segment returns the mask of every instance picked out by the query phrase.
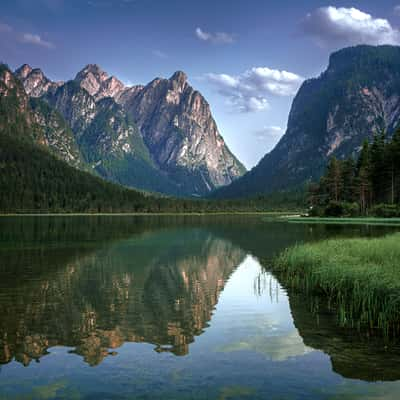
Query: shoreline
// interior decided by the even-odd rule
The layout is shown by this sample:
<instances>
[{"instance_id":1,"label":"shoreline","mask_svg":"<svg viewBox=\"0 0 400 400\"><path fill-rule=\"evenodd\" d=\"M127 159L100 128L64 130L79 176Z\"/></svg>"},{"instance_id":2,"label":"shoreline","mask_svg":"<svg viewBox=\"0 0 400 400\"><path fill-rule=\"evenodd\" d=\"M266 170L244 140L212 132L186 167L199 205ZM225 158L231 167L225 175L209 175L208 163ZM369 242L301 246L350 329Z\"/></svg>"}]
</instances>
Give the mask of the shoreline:
<instances>
[{"instance_id":1,"label":"shoreline","mask_svg":"<svg viewBox=\"0 0 400 400\"><path fill-rule=\"evenodd\" d=\"M339 325L343 327L355 328L359 330L368 329L382 332L384 336L397 336L400 332L400 290L400 271L397 267L400 254L400 232L377 238L360 238L326 239L318 242L299 244L288 248L279 254L273 263L272 270L282 281L284 286L302 293L322 298L328 301L331 308L337 315Z\"/></svg>"},{"instance_id":2,"label":"shoreline","mask_svg":"<svg viewBox=\"0 0 400 400\"><path fill-rule=\"evenodd\" d=\"M354 225L358 225L362 224L369 225L400 225L400 218L393 218L371 217L342 217L344 218L336 217L305 217L289 216L285 219L290 223L307 224L331 224Z\"/></svg>"},{"instance_id":3,"label":"shoreline","mask_svg":"<svg viewBox=\"0 0 400 400\"><path fill-rule=\"evenodd\" d=\"M256 215L275 216L283 218L292 218L290 212L286 211L233 211L231 212L171 212L149 213L84 213L86 212L80 213L73 212L69 213L68 212L56 213L0 213L0 217L9 217L28 216L32 217L43 216L218 216L227 215L225 216L234 215ZM299 215L298 212L293 212L293 217Z\"/></svg>"}]
</instances>

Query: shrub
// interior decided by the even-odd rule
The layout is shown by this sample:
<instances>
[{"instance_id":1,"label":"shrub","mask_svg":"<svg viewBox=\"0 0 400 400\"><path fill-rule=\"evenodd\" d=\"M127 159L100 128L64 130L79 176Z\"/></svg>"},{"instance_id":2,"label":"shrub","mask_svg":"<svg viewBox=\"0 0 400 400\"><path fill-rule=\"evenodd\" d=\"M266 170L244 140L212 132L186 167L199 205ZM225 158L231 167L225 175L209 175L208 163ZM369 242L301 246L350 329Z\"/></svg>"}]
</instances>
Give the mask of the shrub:
<instances>
[{"instance_id":1,"label":"shrub","mask_svg":"<svg viewBox=\"0 0 400 400\"><path fill-rule=\"evenodd\" d=\"M373 216L379 217L388 218L400 217L400 208L398 205L390 204L380 204L373 207L372 208L370 214Z\"/></svg>"},{"instance_id":2,"label":"shrub","mask_svg":"<svg viewBox=\"0 0 400 400\"><path fill-rule=\"evenodd\" d=\"M357 203L340 202L332 201L327 205L325 209L324 214L326 217L355 217L359 215L359 207Z\"/></svg>"}]
</instances>

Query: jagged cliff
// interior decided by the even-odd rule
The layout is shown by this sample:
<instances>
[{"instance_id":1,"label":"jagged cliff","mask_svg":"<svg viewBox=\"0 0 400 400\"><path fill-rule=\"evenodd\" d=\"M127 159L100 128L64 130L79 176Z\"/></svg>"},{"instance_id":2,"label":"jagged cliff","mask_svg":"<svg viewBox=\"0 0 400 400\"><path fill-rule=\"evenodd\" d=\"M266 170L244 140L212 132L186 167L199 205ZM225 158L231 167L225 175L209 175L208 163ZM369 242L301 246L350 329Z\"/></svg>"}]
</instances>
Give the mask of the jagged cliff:
<instances>
[{"instance_id":1,"label":"jagged cliff","mask_svg":"<svg viewBox=\"0 0 400 400\"><path fill-rule=\"evenodd\" d=\"M44 146L60 159L76 167L83 167L83 161L79 150L76 144L74 136L63 118L57 111L53 109L42 100L35 98L30 99L20 82L12 73L9 69L4 66L0 67L0 85L1 115L0 127L3 133L9 134L12 138L18 133L22 134L20 139L25 140L31 140ZM20 73L26 73L26 66L21 67ZM40 90L36 85L33 90ZM36 76L37 72L32 71Z\"/></svg>"},{"instance_id":2,"label":"jagged cliff","mask_svg":"<svg viewBox=\"0 0 400 400\"><path fill-rule=\"evenodd\" d=\"M196 91L188 84L186 75L179 70L168 79L156 79L137 92L119 99L124 105L128 112L135 120L156 163L164 170L177 177L177 181L184 181L186 185L192 185L191 190L196 193L205 193L217 187L229 184L236 178L244 173L244 168L230 152L220 134L213 118L208 104L200 93Z\"/></svg>"},{"instance_id":3,"label":"jagged cliff","mask_svg":"<svg viewBox=\"0 0 400 400\"><path fill-rule=\"evenodd\" d=\"M374 134L386 130L390 136L400 122L400 46L367 46L363 45L344 49L331 55L328 68L320 77L305 81L294 99L288 121L287 131L274 149L261 160L257 166L243 177L227 187L217 191L216 196L225 197L246 196L278 190L286 190L301 186L305 183L320 177L330 157L344 158L352 155L356 155L365 139L372 139Z\"/></svg>"},{"instance_id":4,"label":"jagged cliff","mask_svg":"<svg viewBox=\"0 0 400 400\"><path fill-rule=\"evenodd\" d=\"M66 82L52 82L38 69L33 69L25 64L14 73L22 81L26 91L30 96L43 99L63 115L74 133L77 144L89 166L103 177L125 185L177 195L203 195L218 187L229 184L245 172L243 165L230 152L219 132L206 100L188 84L186 75L182 72L177 72L169 79L156 79L147 85L127 87L114 76L110 76L98 66L93 64L88 65L77 74L74 80Z\"/></svg>"}]
</instances>

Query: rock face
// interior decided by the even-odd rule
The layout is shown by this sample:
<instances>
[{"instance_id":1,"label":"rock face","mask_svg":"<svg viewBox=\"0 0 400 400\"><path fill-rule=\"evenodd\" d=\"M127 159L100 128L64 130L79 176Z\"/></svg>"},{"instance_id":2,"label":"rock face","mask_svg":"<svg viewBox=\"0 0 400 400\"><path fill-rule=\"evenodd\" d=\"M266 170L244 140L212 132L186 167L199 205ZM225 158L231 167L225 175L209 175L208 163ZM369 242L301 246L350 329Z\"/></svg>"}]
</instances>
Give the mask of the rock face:
<instances>
[{"instance_id":1,"label":"rock face","mask_svg":"<svg viewBox=\"0 0 400 400\"><path fill-rule=\"evenodd\" d=\"M78 147L90 167L103 177L125 185L174 195L195 196L204 195L216 188L230 183L244 173L245 169L229 150L219 133L208 104L203 97L188 84L186 75L182 72L177 72L169 79L156 79L147 85L127 87L114 76L110 76L97 65L89 64L77 74L74 80L63 83L53 83L39 70L23 65L14 73L22 82L26 91L31 97L43 99L52 107L62 114L72 130Z\"/></svg>"},{"instance_id":2,"label":"rock face","mask_svg":"<svg viewBox=\"0 0 400 400\"><path fill-rule=\"evenodd\" d=\"M51 82L43 73L40 69L32 69L29 65L25 64L15 71L16 77L22 81L26 92L33 97L39 97L48 92L49 90L54 89L63 84L63 82Z\"/></svg>"},{"instance_id":3,"label":"rock face","mask_svg":"<svg viewBox=\"0 0 400 400\"><path fill-rule=\"evenodd\" d=\"M320 77L305 81L294 99L289 117L287 131L275 148L261 160L256 167L231 185L218 191L216 197L244 196L299 187L310 181L320 177L330 157L344 158L352 155L356 155L365 139L372 139L374 134L386 130L390 136L400 121L400 47L390 46L358 46L341 50L331 55L328 68Z\"/></svg>"},{"instance_id":4,"label":"rock face","mask_svg":"<svg viewBox=\"0 0 400 400\"><path fill-rule=\"evenodd\" d=\"M50 151L59 158L76 167L84 168L84 163L79 149L75 142L75 138L71 130L60 113L50 107L47 103L40 99L36 98L29 99L20 81L6 68L0 66L0 98L7 110L4 121L0 120L0 128L4 133L14 136L16 132L21 132L25 140L31 140L49 148ZM32 70L25 66L20 69L22 75L31 76ZM34 85L32 90L37 90L39 86ZM6 131L11 127L11 132Z\"/></svg>"},{"instance_id":5,"label":"rock face","mask_svg":"<svg viewBox=\"0 0 400 400\"><path fill-rule=\"evenodd\" d=\"M43 143L51 149L54 154L71 165L77 168L85 169L85 163L81 153L76 143L74 135L70 128L60 113L53 109L43 100L35 98L30 98L30 105L32 110L33 120L43 133Z\"/></svg>"},{"instance_id":6,"label":"rock face","mask_svg":"<svg viewBox=\"0 0 400 400\"><path fill-rule=\"evenodd\" d=\"M236 178L244 173L245 169L230 152L220 134L213 118L208 104L200 93L196 91L188 84L186 75L179 70L168 79L156 79L140 90L121 100L129 114L134 118L157 165L175 177L177 182L189 185L191 191L195 193L205 193L217 187L229 184Z\"/></svg>"}]
</instances>

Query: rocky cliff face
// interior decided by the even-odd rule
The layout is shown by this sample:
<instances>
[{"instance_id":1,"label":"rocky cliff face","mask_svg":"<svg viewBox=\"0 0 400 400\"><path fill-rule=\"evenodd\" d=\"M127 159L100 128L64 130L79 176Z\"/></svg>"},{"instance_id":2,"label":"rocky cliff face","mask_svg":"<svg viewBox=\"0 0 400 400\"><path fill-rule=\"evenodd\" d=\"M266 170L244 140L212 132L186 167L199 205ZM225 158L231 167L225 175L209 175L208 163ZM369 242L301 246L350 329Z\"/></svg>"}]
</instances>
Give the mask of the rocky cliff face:
<instances>
[{"instance_id":1,"label":"rocky cliff face","mask_svg":"<svg viewBox=\"0 0 400 400\"><path fill-rule=\"evenodd\" d=\"M33 97L39 97L51 90L55 89L63 84L63 82L51 82L43 73L40 69L32 69L29 65L25 64L15 71L16 77L21 80L27 94Z\"/></svg>"},{"instance_id":2,"label":"rocky cliff face","mask_svg":"<svg viewBox=\"0 0 400 400\"><path fill-rule=\"evenodd\" d=\"M70 128L61 114L51 107L43 100L31 97L30 104L32 110L33 120L43 133L43 144L50 148L53 153L69 164L77 168L86 169L86 166L80 150L77 145L74 135Z\"/></svg>"},{"instance_id":3,"label":"rocky cliff face","mask_svg":"<svg viewBox=\"0 0 400 400\"><path fill-rule=\"evenodd\" d=\"M83 167L83 161L71 130L61 115L40 99L29 98L21 83L12 73L8 68L0 66L0 97L2 104L6 111L3 117L5 120L0 119L0 127L3 132L14 137L15 132L22 132L25 140L32 140L46 147L59 158L76 167ZM20 71L27 76L31 74L24 66ZM35 88L39 88L36 84Z\"/></svg>"},{"instance_id":4,"label":"rocky cliff face","mask_svg":"<svg viewBox=\"0 0 400 400\"><path fill-rule=\"evenodd\" d=\"M185 175L192 181L191 190L196 193L205 193L217 187L229 184L236 178L244 173L245 169L230 152L220 134L213 118L208 104L200 93L196 91L188 84L186 75L179 70L169 79L155 79L141 90L120 100L124 105L129 114L134 118L155 161L161 168L178 177Z\"/></svg>"},{"instance_id":5,"label":"rocky cliff face","mask_svg":"<svg viewBox=\"0 0 400 400\"><path fill-rule=\"evenodd\" d=\"M177 72L169 79L156 79L146 86L125 87L117 78L110 76L97 65L90 64L77 74L74 80L66 83L53 83L40 71L24 65L16 71L16 75L23 83L25 89L30 96L42 98L63 115L74 133L78 146L84 154L87 161L102 177L130 186L177 195L203 195L216 188L230 183L245 172L244 167L230 152L221 136L205 99L187 83L186 75L182 72Z\"/></svg>"},{"instance_id":6,"label":"rocky cliff face","mask_svg":"<svg viewBox=\"0 0 400 400\"><path fill-rule=\"evenodd\" d=\"M305 81L295 98L290 112L287 131L273 151L265 156L254 169L228 187L222 189L215 194L222 197L251 195L279 190L286 190L301 186L305 183L320 177L330 157L344 158L349 156L356 155L365 139L371 140L374 134L386 130L390 136L400 121L400 47L388 46L358 46L341 50L331 55L328 68L320 77Z\"/></svg>"}]
</instances>

